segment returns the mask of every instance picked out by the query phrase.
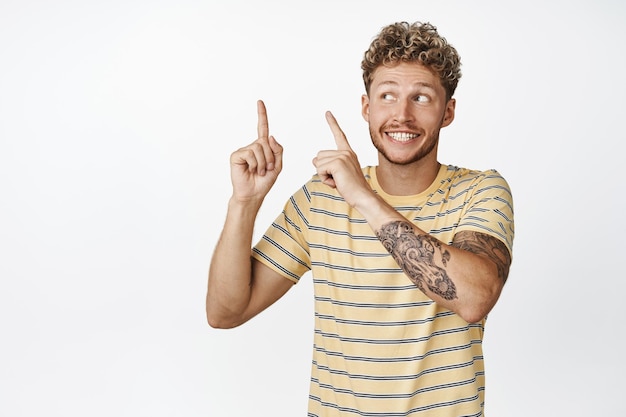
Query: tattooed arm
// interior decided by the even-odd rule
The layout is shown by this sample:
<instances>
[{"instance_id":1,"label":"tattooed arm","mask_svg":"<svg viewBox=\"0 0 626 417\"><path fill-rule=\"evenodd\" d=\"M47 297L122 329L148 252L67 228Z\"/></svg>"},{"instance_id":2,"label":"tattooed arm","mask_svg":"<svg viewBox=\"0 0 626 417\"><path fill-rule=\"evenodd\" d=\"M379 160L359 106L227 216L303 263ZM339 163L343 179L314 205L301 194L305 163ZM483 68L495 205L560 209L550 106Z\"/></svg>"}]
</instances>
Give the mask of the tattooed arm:
<instances>
[{"instance_id":1,"label":"tattooed arm","mask_svg":"<svg viewBox=\"0 0 626 417\"><path fill-rule=\"evenodd\" d=\"M452 245L446 245L420 230L406 220L394 220L382 225L376 232L378 238L411 280L421 291L440 304L456 312L468 322L476 322L482 320L496 303L507 277L511 259L509 251L501 241L489 235L477 232L466 231L458 233L455 237Z\"/></svg>"},{"instance_id":2,"label":"tattooed arm","mask_svg":"<svg viewBox=\"0 0 626 417\"><path fill-rule=\"evenodd\" d=\"M429 292L446 300L454 300L458 298L455 284L448 275L446 269L447 264L450 259L450 253L437 239L425 234L419 235L415 233L411 224L406 221L394 221L384 225L377 232L377 236L383 245L418 288L427 294ZM435 257L440 261L436 262Z\"/></svg>"},{"instance_id":3,"label":"tattooed arm","mask_svg":"<svg viewBox=\"0 0 626 417\"><path fill-rule=\"evenodd\" d=\"M363 177L360 165L343 132L332 115L328 112L326 116L338 149L321 151L313 161L322 182L337 190L348 204L360 212L386 248L417 287L437 303L455 312L468 322L476 322L482 320L493 307L498 299L507 276L511 260L507 247L497 239L482 233L466 231L456 235L452 245L446 245L410 223L371 189Z\"/></svg>"},{"instance_id":4,"label":"tattooed arm","mask_svg":"<svg viewBox=\"0 0 626 417\"><path fill-rule=\"evenodd\" d=\"M504 285L507 279L511 262L511 256L509 250L503 242L492 236L483 233L468 231L464 231L456 234L454 237L452 246L486 257L496 264L498 271L498 277Z\"/></svg>"}]
</instances>

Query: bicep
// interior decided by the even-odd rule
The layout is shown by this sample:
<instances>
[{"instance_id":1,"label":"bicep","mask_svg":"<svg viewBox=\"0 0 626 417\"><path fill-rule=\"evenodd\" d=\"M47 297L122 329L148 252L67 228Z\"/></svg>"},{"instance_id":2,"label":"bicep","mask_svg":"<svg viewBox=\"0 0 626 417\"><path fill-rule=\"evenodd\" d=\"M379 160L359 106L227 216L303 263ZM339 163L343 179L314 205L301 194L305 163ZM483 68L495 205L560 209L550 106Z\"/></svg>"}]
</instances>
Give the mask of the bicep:
<instances>
[{"instance_id":1,"label":"bicep","mask_svg":"<svg viewBox=\"0 0 626 417\"><path fill-rule=\"evenodd\" d=\"M486 258L495 264L498 272L498 276L502 281L502 283L506 282L508 275L512 259L511 254L508 248L502 241L495 237L488 234L472 231L461 231L454 236L452 246L459 248Z\"/></svg>"},{"instance_id":2,"label":"bicep","mask_svg":"<svg viewBox=\"0 0 626 417\"><path fill-rule=\"evenodd\" d=\"M289 289L293 287L294 282L286 278L262 263L256 259L252 259L252 272L250 302L244 314L243 321L247 321L261 312L270 306L283 296Z\"/></svg>"}]
</instances>

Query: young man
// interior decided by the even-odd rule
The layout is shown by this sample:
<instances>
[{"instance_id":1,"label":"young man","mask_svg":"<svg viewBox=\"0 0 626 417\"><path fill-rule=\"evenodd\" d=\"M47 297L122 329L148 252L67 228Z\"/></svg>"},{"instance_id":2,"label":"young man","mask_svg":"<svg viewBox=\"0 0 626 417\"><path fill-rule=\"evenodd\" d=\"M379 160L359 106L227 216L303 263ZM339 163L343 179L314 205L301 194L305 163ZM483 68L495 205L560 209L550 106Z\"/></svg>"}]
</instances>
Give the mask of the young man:
<instances>
[{"instance_id":1,"label":"young man","mask_svg":"<svg viewBox=\"0 0 626 417\"><path fill-rule=\"evenodd\" d=\"M476 171L438 163L437 150L440 129L453 122L455 110L454 92L460 77L460 61L456 50L429 24L399 22L383 28L365 53L362 65L366 93L362 98L362 113L379 156L377 166L362 168L332 113L325 114L338 149L320 151L313 161L317 174L288 200L283 211L250 252L253 227L258 210L282 168L282 146L270 135L264 103L258 101L258 140L231 155L232 194L225 224L210 266L207 299L207 318L212 327L227 328L241 325L280 298L305 273L311 269L315 295L315 330L308 416L482 416L484 401L484 375L482 340L485 318L499 297L509 271L514 231L512 197L506 181L495 171Z\"/></svg>"}]
</instances>

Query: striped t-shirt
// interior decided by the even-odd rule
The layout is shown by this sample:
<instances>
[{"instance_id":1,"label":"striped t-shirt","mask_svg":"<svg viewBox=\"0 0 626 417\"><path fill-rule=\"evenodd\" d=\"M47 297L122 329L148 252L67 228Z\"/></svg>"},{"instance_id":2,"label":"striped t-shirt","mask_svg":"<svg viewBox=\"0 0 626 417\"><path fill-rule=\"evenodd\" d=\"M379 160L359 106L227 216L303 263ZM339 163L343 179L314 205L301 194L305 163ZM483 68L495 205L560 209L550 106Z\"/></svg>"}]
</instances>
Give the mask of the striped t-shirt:
<instances>
[{"instance_id":1,"label":"striped t-shirt","mask_svg":"<svg viewBox=\"0 0 626 417\"><path fill-rule=\"evenodd\" d=\"M315 307L314 341L308 416L481 416L484 404L484 370L482 346L484 322L469 324L453 312L441 307L426 296L411 282L384 248L360 213L349 206L335 190L323 184L316 175L288 200L283 211L253 249L253 257L296 283L310 269L314 285ZM512 199L509 186L500 174L493 170L482 172L442 165L433 184L419 195L394 196L384 193L377 180L375 166L362 169L370 186L400 213L423 230L449 245L455 234L466 229L489 234L501 239L511 251L514 232Z\"/></svg>"}]
</instances>

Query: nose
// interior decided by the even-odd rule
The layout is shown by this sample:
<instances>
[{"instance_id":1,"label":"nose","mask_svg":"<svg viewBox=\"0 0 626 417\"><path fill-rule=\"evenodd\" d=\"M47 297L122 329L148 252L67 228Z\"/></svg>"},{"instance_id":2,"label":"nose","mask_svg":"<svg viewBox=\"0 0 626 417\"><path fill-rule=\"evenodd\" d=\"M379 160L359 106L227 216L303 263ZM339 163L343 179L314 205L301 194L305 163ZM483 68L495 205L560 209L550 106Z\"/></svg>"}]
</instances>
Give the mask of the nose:
<instances>
[{"instance_id":1,"label":"nose","mask_svg":"<svg viewBox=\"0 0 626 417\"><path fill-rule=\"evenodd\" d=\"M412 104L411 100L405 99L403 100L398 100L395 107L395 120L400 123L405 123L413 121Z\"/></svg>"}]
</instances>

